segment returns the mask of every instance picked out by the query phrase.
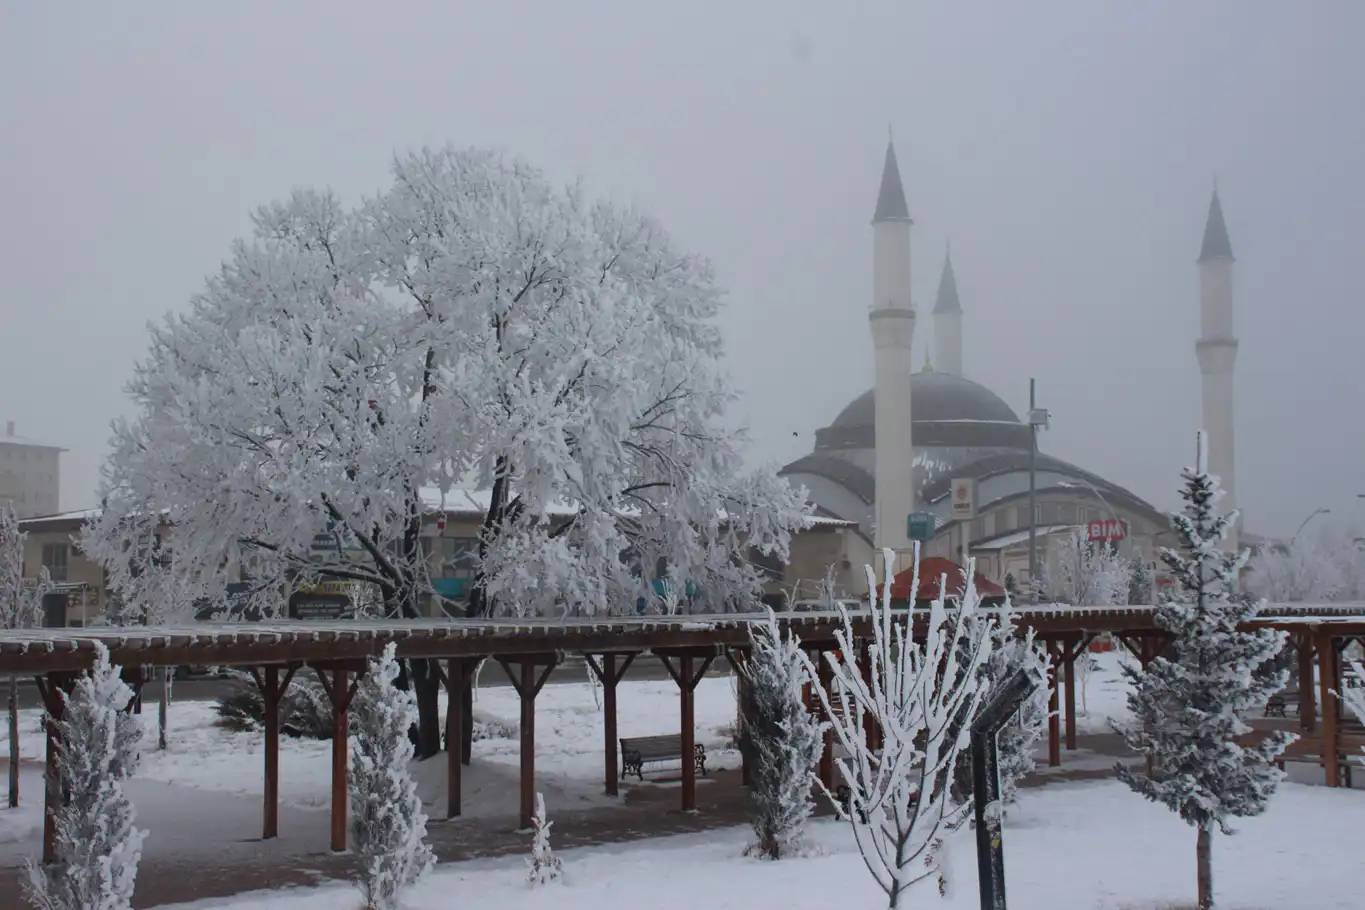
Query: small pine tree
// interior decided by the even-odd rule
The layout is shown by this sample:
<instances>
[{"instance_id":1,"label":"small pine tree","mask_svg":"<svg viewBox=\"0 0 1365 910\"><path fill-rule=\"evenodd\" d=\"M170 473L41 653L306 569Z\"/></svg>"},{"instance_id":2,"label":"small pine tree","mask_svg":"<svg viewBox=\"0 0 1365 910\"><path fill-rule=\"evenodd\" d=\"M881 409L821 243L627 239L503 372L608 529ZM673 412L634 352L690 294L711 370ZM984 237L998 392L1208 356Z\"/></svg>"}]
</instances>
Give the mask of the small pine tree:
<instances>
[{"instance_id":1,"label":"small pine tree","mask_svg":"<svg viewBox=\"0 0 1365 910\"><path fill-rule=\"evenodd\" d=\"M1153 597L1153 578L1147 565L1141 554L1134 554L1130 561L1128 581L1128 590L1127 603L1131 605L1140 605L1151 604Z\"/></svg>"},{"instance_id":2,"label":"small pine tree","mask_svg":"<svg viewBox=\"0 0 1365 910\"><path fill-rule=\"evenodd\" d=\"M1346 708L1352 712L1361 724L1365 724L1365 666L1358 662L1353 662L1350 666L1350 671L1355 681L1355 686L1343 687L1339 697ZM1361 763L1365 763L1364 758Z\"/></svg>"},{"instance_id":3,"label":"small pine tree","mask_svg":"<svg viewBox=\"0 0 1365 910\"><path fill-rule=\"evenodd\" d=\"M89 674L81 678L65 701L64 718L56 724L59 732L58 767L66 799L56 814L56 861L48 865L28 864L27 897L38 910L130 910L145 832L134 828L135 811L123 789L123 782L132 774L138 762L141 725L126 711L134 692L121 680L119 668L110 665L107 649L97 643L95 665Z\"/></svg>"},{"instance_id":4,"label":"small pine tree","mask_svg":"<svg viewBox=\"0 0 1365 910\"><path fill-rule=\"evenodd\" d=\"M802 692L808 677L799 641L792 634L783 634L771 609L765 623L755 623L751 630L752 653L743 670L749 693L748 715L741 727L740 747L749 763L751 779L745 802L756 839L745 852L774 860L799 848L811 809L811 772L823 749L823 726L806 707Z\"/></svg>"},{"instance_id":5,"label":"small pine tree","mask_svg":"<svg viewBox=\"0 0 1365 910\"><path fill-rule=\"evenodd\" d=\"M528 859L528 884L532 886L542 885L561 879L563 875L562 862L553 852L550 842L550 834L553 823L547 819L543 795L537 791L536 797L535 810L532 820L533 837L532 854Z\"/></svg>"},{"instance_id":6,"label":"small pine tree","mask_svg":"<svg viewBox=\"0 0 1365 910\"><path fill-rule=\"evenodd\" d=\"M1198 908L1212 908L1211 840L1215 828L1231 835L1228 818L1260 815L1284 774L1270 764L1295 737L1288 733L1272 732L1253 747L1242 747L1233 740L1251 730L1240 716L1263 705L1286 682L1284 671L1271 675L1260 672L1282 649L1286 634L1270 630L1242 631L1241 625L1256 616L1260 605L1230 593L1245 554L1225 554L1222 543L1236 515L1218 516L1215 505L1222 494L1217 479L1207 472L1203 437L1200 433L1197 466L1183 471L1185 509L1171 518L1182 550L1165 549L1162 556L1182 594L1158 606L1154 622L1173 637L1169 656L1153 660L1144 671L1124 668L1135 690L1127 698L1134 721L1117 728L1132 749L1152 759L1149 775L1119 765L1118 774L1134 791L1171 809L1197 830Z\"/></svg>"},{"instance_id":7,"label":"small pine tree","mask_svg":"<svg viewBox=\"0 0 1365 910\"><path fill-rule=\"evenodd\" d=\"M359 682L350 710L350 765L348 777L352 814L351 831L359 868L357 878L364 899L363 910L395 910L401 890L417 882L434 864L433 853L425 841L427 818L409 768L414 749L408 734L418 715L413 693L399 689L393 684L399 672L391 642L378 660L371 660L369 671Z\"/></svg>"}]
</instances>

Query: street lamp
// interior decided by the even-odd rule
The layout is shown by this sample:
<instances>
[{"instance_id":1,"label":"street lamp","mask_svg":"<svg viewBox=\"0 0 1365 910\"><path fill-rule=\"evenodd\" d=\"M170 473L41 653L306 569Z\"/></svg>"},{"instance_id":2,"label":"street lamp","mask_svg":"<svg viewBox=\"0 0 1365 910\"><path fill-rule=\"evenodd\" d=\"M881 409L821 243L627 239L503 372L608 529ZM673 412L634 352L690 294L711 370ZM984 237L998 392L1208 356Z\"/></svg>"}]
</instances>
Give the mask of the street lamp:
<instances>
[{"instance_id":1,"label":"street lamp","mask_svg":"<svg viewBox=\"0 0 1365 910\"><path fill-rule=\"evenodd\" d=\"M1037 510L1036 501L1036 473L1037 433L1040 428L1045 429L1049 426L1049 411L1036 407L1036 380L1031 377L1030 382L1028 421L1030 432L1029 490L1029 574L1030 584L1036 596L1038 575L1037 570L1036 527Z\"/></svg>"},{"instance_id":2,"label":"street lamp","mask_svg":"<svg viewBox=\"0 0 1365 910\"><path fill-rule=\"evenodd\" d=\"M1313 518L1323 514L1330 514L1330 508L1325 507L1321 507L1316 509L1308 515L1300 525L1291 538L1291 547L1300 534Z\"/></svg>"}]
</instances>

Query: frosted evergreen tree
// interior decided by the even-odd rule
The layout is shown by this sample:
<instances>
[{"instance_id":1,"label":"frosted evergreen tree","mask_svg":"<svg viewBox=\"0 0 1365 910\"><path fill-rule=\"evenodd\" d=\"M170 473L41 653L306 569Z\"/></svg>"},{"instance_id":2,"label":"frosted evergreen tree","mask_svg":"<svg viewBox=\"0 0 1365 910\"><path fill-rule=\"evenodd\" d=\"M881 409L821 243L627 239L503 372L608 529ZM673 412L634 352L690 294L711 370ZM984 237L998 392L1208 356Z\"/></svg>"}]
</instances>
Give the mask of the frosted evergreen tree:
<instances>
[{"instance_id":1,"label":"frosted evergreen tree","mask_svg":"<svg viewBox=\"0 0 1365 910\"><path fill-rule=\"evenodd\" d=\"M433 853L425 841L427 818L408 766L415 750L407 733L417 717L413 693L394 686L400 668L394 658L394 644L388 644L380 659L370 661L369 672L360 680L350 710L350 765L348 775L351 809L351 834L359 869L356 877L364 899L363 910L395 910L402 890L418 881L434 864Z\"/></svg>"},{"instance_id":2,"label":"frosted evergreen tree","mask_svg":"<svg viewBox=\"0 0 1365 910\"><path fill-rule=\"evenodd\" d=\"M1215 830L1231 835L1230 818L1260 815L1284 774L1271 764L1296 737L1284 732L1271 732L1255 746L1239 746L1233 739L1251 731L1241 716L1260 707L1285 684L1286 673L1264 673L1284 645L1285 633L1267 629L1243 631L1241 625L1256 617L1260 604L1230 593L1246 555L1225 553L1223 542L1236 513L1220 517L1215 508L1222 493L1216 478L1208 473L1204 436L1199 434L1197 466L1183 471L1185 509L1171 518L1182 548L1163 550L1162 558L1180 589L1175 597L1157 606L1154 622L1174 639L1166 656L1154 659L1144 671L1125 667L1133 689L1127 701L1134 720L1116 727L1132 749L1151 758L1150 774L1118 766L1118 776L1138 793L1171 809L1196 830L1198 908L1206 910L1214 906L1210 846Z\"/></svg>"},{"instance_id":3,"label":"frosted evergreen tree","mask_svg":"<svg viewBox=\"0 0 1365 910\"><path fill-rule=\"evenodd\" d=\"M550 833L553 823L548 820L544 803L543 794L537 791L532 825L533 834L532 855L528 859L528 884L535 886L544 884L561 879L563 874L562 862L553 852L550 842Z\"/></svg>"},{"instance_id":4,"label":"frosted evergreen tree","mask_svg":"<svg viewBox=\"0 0 1365 910\"><path fill-rule=\"evenodd\" d=\"M1357 719L1361 724L1365 725L1365 666L1358 662L1353 662L1350 666L1350 674L1356 685L1343 688L1339 696L1342 703ZM1361 763L1365 763L1364 758Z\"/></svg>"},{"instance_id":5,"label":"frosted evergreen tree","mask_svg":"<svg viewBox=\"0 0 1365 910\"><path fill-rule=\"evenodd\" d=\"M1145 560L1141 554L1134 554L1130 561L1128 579L1127 603L1131 605L1144 605L1152 603L1154 580Z\"/></svg>"},{"instance_id":6,"label":"frosted evergreen tree","mask_svg":"<svg viewBox=\"0 0 1365 910\"><path fill-rule=\"evenodd\" d=\"M42 866L29 861L27 889L28 900L39 910L128 910L131 904L145 832L134 828L135 811L122 786L139 761L140 722L126 711L134 692L121 680L119 668L110 665L107 649L97 642L95 663L90 673L78 680L72 693L64 697L65 707L59 730L58 767L66 799L55 815L55 863Z\"/></svg>"},{"instance_id":7,"label":"frosted evergreen tree","mask_svg":"<svg viewBox=\"0 0 1365 910\"><path fill-rule=\"evenodd\" d=\"M0 629L22 629L40 625L43 618L43 598L52 588L48 570L42 567L36 583L27 583L23 576L25 542L28 535L21 531L18 516L8 502L0 506ZM19 806L19 787L20 779L18 674L10 674L8 705L9 742L9 780L8 805L12 808Z\"/></svg>"},{"instance_id":8,"label":"frosted evergreen tree","mask_svg":"<svg viewBox=\"0 0 1365 910\"><path fill-rule=\"evenodd\" d=\"M749 711L741 728L740 748L749 763L751 777L746 803L756 839L745 852L777 860L799 848L807 821L811 813L811 773L823 749L823 726L806 707L803 691L808 677L799 640L790 632L783 634L771 609L765 622L751 627L752 654L742 670L748 685Z\"/></svg>"},{"instance_id":9,"label":"frosted evergreen tree","mask_svg":"<svg viewBox=\"0 0 1365 910\"><path fill-rule=\"evenodd\" d=\"M850 823L863 860L894 910L908 889L923 879L936 878L941 892L948 891L948 868L943 864L945 835L958 829L971 811L971 802L954 800L949 784L959 756L967 742L969 721L978 714L989 687L981 672L996 645L989 625L973 621L980 604L969 564L967 586L956 609L949 610L942 592L927 612L924 644L913 641L904 611L892 610L888 583L877 597L874 570L866 566L871 605L868 680L854 658L867 630L855 627L852 617L841 608L841 627L834 632L839 650L823 655L830 670L830 686L812 685L827 715L833 718L832 731L847 755L836 762L840 777L849 794L846 804L826 790L842 817ZM881 748L872 749L863 725L869 718L881 730ZM884 550L886 577L893 575L894 553ZM916 545L913 590L918 590L919 550ZM804 656L810 678L818 679L814 662ZM835 701L843 705L841 713L830 710Z\"/></svg>"}]
</instances>

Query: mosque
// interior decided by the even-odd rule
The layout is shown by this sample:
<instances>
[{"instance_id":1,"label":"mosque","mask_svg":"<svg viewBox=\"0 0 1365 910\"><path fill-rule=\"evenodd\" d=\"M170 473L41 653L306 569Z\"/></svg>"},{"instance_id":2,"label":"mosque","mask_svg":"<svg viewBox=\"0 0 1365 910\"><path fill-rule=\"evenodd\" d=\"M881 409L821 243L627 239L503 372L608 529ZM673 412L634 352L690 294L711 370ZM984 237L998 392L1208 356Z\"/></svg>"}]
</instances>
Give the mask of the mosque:
<instances>
[{"instance_id":1,"label":"mosque","mask_svg":"<svg viewBox=\"0 0 1365 910\"><path fill-rule=\"evenodd\" d=\"M1022 584L1029 578L1029 487L1033 424L1043 425L1047 414L1038 410L1021 417L993 391L963 375L964 317L950 255L945 261L931 318L933 361L915 372L910 349L920 320L910 301L911 221L893 144L888 143L873 220L873 296L869 317L875 363L875 386L846 405L829 425L815 431L814 451L783 467L781 474L807 489L818 515L845 529L840 544L827 534L795 540L785 580L800 587L832 565L837 589L862 591L861 570L882 547L907 555L918 538L926 555L944 557L962 565L972 556L985 577ZM1078 531L1087 539L1104 541L1155 566L1156 547L1169 541L1169 516L1117 483L1039 450L1034 467L1037 566L1045 567L1048 553ZM1211 471L1221 477L1226 492L1222 507L1234 508L1233 370L1237 349L1232 320L1233 256L1216 188L1211 200L1199 259L1201 334L1194 347L1202 375L1202 420L1208 435Z\"/></svg>"}]
</instances>

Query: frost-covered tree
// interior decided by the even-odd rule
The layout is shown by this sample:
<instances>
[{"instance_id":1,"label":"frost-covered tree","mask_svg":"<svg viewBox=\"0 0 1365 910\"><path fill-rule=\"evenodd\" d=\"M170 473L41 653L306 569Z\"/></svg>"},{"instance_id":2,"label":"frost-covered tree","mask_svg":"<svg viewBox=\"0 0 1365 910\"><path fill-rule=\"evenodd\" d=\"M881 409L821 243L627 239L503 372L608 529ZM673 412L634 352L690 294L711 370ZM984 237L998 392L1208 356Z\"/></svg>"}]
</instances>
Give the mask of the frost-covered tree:
<instances>
[{"instance_id":1,"label":"frost-covered tree","mask_svg":"<svg viewBox=\"0 0 1365 910\"><path fill-rule=\"evenodd\" d=\"M1127 561L1105 542L1088 540L1080 531L1073 533L1052 552L1046 572L1047 587L1052 598L1060 602L1073 605L1107 605L1126 601L1130 569Z\"/></svg>"},{"instance_id":2,"label":"frost-covered tree","mask_svg":"<svg viewBox=\"0 0 1365 910\"><path fill-rule=\"evenodd\" d=\"M65 798L55 816L55 862L44 866L29 862L27 886L28 898L38 910L130 910L145 832L134 828L135 811L122 786L138 765L141 728L138 720L126 711L134 692L121 680L119 667L111 666L106 648L97 642L93 670L78 680L65 702L63 719L55 724L59 732L58 767Z\"/></svg>"},{"instance_id":3,"label":"frost-covered tree","mask_svg":"<svg viewBox=\"0 0 1365 910\"><path fill-rule=\"evenodd\" d=\"M960 754L968 742L970 722L978 713L989 686L981 674L996 644L990 624L972 621L980 602L970 566L958 609L948 609L942 592L927 612L923 645L913 639L906 612L892 610L889 583L877 597L875 573L870 565L866 569L871 607L868 682L856 662L859 635L852 617L842 609L842 628L835 631L839 650L824 655L830 669L830 687L819 685L816 665L806 657L807 672L839 742L848 755L837 760L840 779L849 792L847 804L825 792L851 826L865 864L895 909L908 888L925 878L938 877L940 890L947 888L947 868L941 865L944 834L959 828L971 809L971 801L955 802L949 785ZM881 730L881 749L870 749L863 723L869 716ZM893 575L894 554L884 550L886 577ZM916 545L913 590L918 590L919 549ZM843 705L841 713L830 710L835 701Z\"/></svg>"},{"instance_id":4,"label":"frost-covered tree","mask_svg":"<svg viewBox=\"0 0 1365 910\"><path fill-rule=\"evenodd\" d=\"M350 709L350 764L348 773L353 851L357 858L357 881L364 899L363 910L396 910L401 891L415 883L432 867L435 857L425 841L427 818L409 768L414 748L407 734L417 715L413 695L394 686L400 669L394 658L395 644L389 643L380 658L370 661L369 671L359 680Z\"/></svg>"},{"instance_id":5,"label":"frost-covered tree","mask_svg":"<svg viewBox=\"0 0 1365 910\"><path fill-rule=\"evenodd\" d=\"M1329 527L1321 530L1311 530L1298 534L1286 543L1265 546L1250 560L1246 583L1249 592L1272 603L1329 602L1352 594L1351 562L1360 554L1353 542L1338 530Z\"/></svg>"},{"instance_id":6,"label":"frost-covered tree","mask_svg":"<svg viewBox=\"0 0 1365 910\"><path fill-rule=\"evenodd\" d=\"M627 612L650 581L623 554L650 568L662 561L713 605L746 600L760 591L760 571L739 555L753 550L785 557L790 532L804 521L804 496L770 470L744 468L741 437L726 428L723 411L731 399L717 319L722 299L706 261L678 250L658 224L640 214L552 185L537 169L496 151L443 149L398 156L389 189L353 209L327 194L305 191L255 212L253 237L235 244L228 260L188 309L152 329L152 346L129 384L135 415L116 423L103 484L107 507L87 531L86 549L116 578L126 570L126 546L162 509L178 540L174 570L217 590L246 577L253 603L269 615L296 586L324 576L375 586L389 615L416 616L430 587L420 533L425 513L456 485L477 485L488 497L469 609L474 615ZM407 668L419 707L418 756L439 751L438 673L420 659ZM317 534L336 534L344 543L322 556L312 547ZM549 518L553 504L570 504L572 516Z\"/></svg>"},{"instance_id":7,"label":"frost-covered tree","mask_svg":"<svg viewBox=\"0 0 1365 910\"><path fill-rule=\"evenodd\" d=\"M999 796L1002 806L1011 804L1016 800L1019 781L1036 767L1036 746L1044 734L1049 717L1048 658L1036 642L1031 628L1022 631L1011 616L1012 608L1008 603L1002 611L984 610L976 615L973 622L984 622L989 625L995 645L981 672L983 682L991 688L1003 685L1020 670L1025 670L1033 684L1031 691L997 735ZM971 756L965 752L959 755L954 774L954 796L964 802L973 792Z\"/></svg>"},{"instance_id":8,"label":"frost-covered tree","mask_svg":"<svg viewBox=\"0 0 1365 910\"><path fill-rule=\"evenodd\" d=\"M750 780L746 801L755 839L746 852L776 860L799 849L811 809L811 773L819 759L823 746L823 725L808 710L804 696L807 664L799 641L790 631L785 633L778 625L775 614L770 610L766 621L751 626L751 654L741 670L747 683L748 711L740 730L740 748L749 764Z\"/></svg>"},{"instance_id":9,"label":"frost-covered tree","mask_svg":"<svg viewBox=\"0 0 1365 910\"><path fill-rule=\"evenodd\" d=\"M536 792L535 812L532 817L532 829L533 833L532 854L527 860L528 866L528 885L537 886L561 879L563 875L562 861L554 854L550 841L552 822L548 820L544 803L543 794Z\"/></svg>"},{"instance_id":10,"label":"frost-covered tree","mask_svg":"<svg viewBox=\"0 0 1365 910\"><path fill-rule=\"evenodd\" d=\"M43 599L52 588L47 568L41 568L37 580L31 583L24 579L24 551L27 534L21 531L19 518L9 502L0 505L0 629L23 629L41 625L43 618ZM9 763L8 804L11 808L18 807L20 792L18 675L11 673L9 682L8 711Z\"/></svg>"},{"instance_id":11,"label":"frost-covered tree","mask_svg":"<svg viewBox=\"0 0 1365 910\"><path fill-rule=\"evenodd\" d=\"M1350 674L1354 681L1355 685L1343 687L1339 696L1342 703L1356 718L1359 723L1365 726L1365 666L1358 662L1351 662L1350 667ZM1365 764L1365 757L1360 760Z\"/></svg>"},{"instance_id":12,"label":"frost-covered tree","mask_svg":"<svg viewBox=\"0 0 1365 910\"><path fill-rule=\"evenodd\" d=\"M1130 559L1127 586L1127 603L1131 605L1146 605L1153 603L1154 593L1154 579L1145 559L1141 553L1135 553Z\"/></svg>"},{"instance_id":13,"label":"frost-covered tree","mask_svg":"<svg viewBox=\"0 0 1365 910\"><path fill-rule=\"evenodd\" d=\"M1283 648L1286 633L1265 629L1244 632L1240 626L1258 615L1259 603L1230 593L1245 554L1226 554L1222 543L1237 513L1220 517L1215 507L1222 494L1217 479L1207 472L1204 436L1200 433L1197 466L1184 470L1184 511L1171 517L1181 549L1165 549L1161 555L1179 589L1176 597L1157 606L1154 623L1173 637L1169 650L1142 670L1124 668L1133 688L1128 700L1132 721L1115 727L1133 750L1152 759L1149 774L1119 765L1118 776L1138 794L1168 807L1196 829L1198 908L1207 910L1213 906L1211 842L1215 829L1230 835L1229 818L1260 815L1284 774L1271 764L1296 737L1288 732L1270 732L1254 746L1241 746L1233 740L1252 730L1241 716L1260 707L1285 684L1286 674L1263 672Z\"/></svg>"}]
</instances>

